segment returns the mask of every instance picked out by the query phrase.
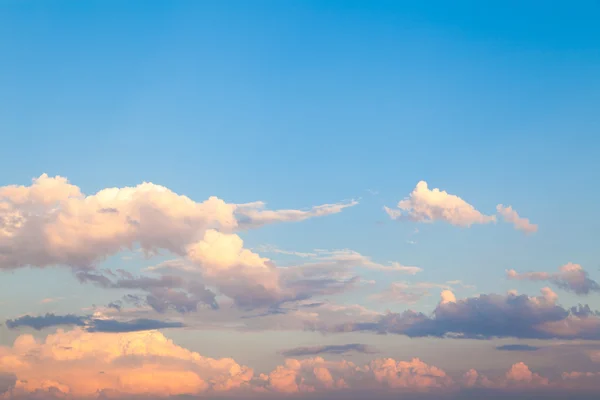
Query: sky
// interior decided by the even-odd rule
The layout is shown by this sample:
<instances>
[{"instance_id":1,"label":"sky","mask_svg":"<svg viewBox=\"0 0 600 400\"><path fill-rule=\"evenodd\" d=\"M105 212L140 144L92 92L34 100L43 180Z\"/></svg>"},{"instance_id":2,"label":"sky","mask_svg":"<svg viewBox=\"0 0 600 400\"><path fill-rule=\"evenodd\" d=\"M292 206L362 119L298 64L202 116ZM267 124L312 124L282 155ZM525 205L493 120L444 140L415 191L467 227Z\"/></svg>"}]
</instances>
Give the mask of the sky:
<instances>
[{"instance_id":1,"label":"sky","mask_svg":"<svg viewBox=\"0 0 600 400\"><path fill-rule=\"evenodd\" d=\"M432 399L509 398L596 398L600 390L600 221L598 180L600 168L600 7L597 2L487 1L227 1L54 1L4 0L0 6L0 399L92 398L301 398L330 399L359 397Z\"/></svg>"}]
</instances>

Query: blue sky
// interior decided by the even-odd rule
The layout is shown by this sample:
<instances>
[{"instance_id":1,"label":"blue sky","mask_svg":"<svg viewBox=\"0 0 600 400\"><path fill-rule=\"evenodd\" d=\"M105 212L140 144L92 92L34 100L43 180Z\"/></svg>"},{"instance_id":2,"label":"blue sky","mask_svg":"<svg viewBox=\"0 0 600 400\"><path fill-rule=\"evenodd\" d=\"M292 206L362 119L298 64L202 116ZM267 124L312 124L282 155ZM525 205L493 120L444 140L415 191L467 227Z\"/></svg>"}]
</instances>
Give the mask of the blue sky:
<instances>
[{"instance_id":1,"label":"blue sky","mask_svg":"<svg viewBox=\"0 0 600 400\"><path fill-rule=\"evenodd\" d=\"M360 304L379 312L412 309L430 313L438 304L438 288L414 304L385 304L368 297L394 281L442 283L458 279L475 288L454 288L458 299L513 289L534 297L547 282L506 280L505 270L554 272L569 262L580 264L592 279L600 279L598 180L600 145L600 5L593 1L566 2L386 1L170 1L6 1L0 5L0 129L2 136L0 186L27 185L43 173L64 176L88 195L104 188L134 186L144 181L163 185L198 202L215 195L229 203L264 201L269 209L302 209L356 199L359 204L334 214L295 223L275 224L239 233L248 249L269 245L288 251L351 249L380 263L395 261L424 269L414 277L364 270L362 276L376 284L327 297L342 304ZM107 304L125 293L80 284L68 268L11 269L1 275L0 312L2 319L47 312L81 314L82 308ZM394 221L383 211L409 195L420 180L463 199L485 215L495 215L497 204L509 205L540 228L529 236L502 222L464 228L441 222ZM231 354L219 354L218 345L202 345L192 330L169 330L169 336L188 347L271 367L281 361L276 348L343 340L317 333L265 331L257 339L256 354L234 346ZM407 339L401 336L351 332L349 341L381 343L382 352L407 357L426 353L433 364L445 362L430 346L468 346L443 339ZM102 267L138 271L170 256L147 261L125 252L111 255ZM565 308L583 302L600 309L598 292L585 297L553 286ZM240 332L224 331L217 336L202 331L203 343L238 343ZM0 327L0 345L9 345L20 332ZM299 261L278 253L263 254L282 266ZM40 299L53 297L78 299L39 305ZM394 347L409 340L416 354ZM501 370L514 361L505 353ZM486 355L473 358L486 363Z\"/></svg>"}]
</instances>

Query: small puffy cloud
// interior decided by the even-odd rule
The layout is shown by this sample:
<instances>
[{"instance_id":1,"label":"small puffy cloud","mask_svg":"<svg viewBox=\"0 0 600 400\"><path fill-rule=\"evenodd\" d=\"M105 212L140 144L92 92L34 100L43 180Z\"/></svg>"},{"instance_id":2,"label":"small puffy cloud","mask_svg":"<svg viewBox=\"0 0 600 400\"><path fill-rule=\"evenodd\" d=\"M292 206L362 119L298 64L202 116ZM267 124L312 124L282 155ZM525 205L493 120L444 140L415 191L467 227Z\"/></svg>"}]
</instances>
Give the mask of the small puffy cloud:
<instances>
[{"instance_id":1,"label":"small puffy cloud","mask_svg":"<svg viewBox=\"0 0 600 400\"><path fill-rule=\"evenodd\" d=\"M591 292L600 292L600 284L590 278L588 274L580 264L568 263L558 268L558 272L551 273L547 272L533 272L519 273L513 269L507 271L507 278L513 280L544 281L550 282L562 289L576 293L576 294L585 295Z\"/></svg>"},{"instance_id":2,"label":"small puffy cloud","mask_svg":"<svg viewBox=\"0 0 600 400\"><path fill-rule=\"evenodd\" d=\"M449 290L443 290L441 293L441 299L440 304L456 303L456 298L453 292Z\"/></svg>"},{"instance_id":3,"label":"small puffy cloud","mask_svg":"<svg viewBox=\"0 0 600 400\"><path fill-rule=\"evenodd\" d=\"M144 331L171 328L179 328L185 326L179 322L173 322L142 318L124 321L106 318L100 318L96 316L77 316L72 314L66 315L57 315L50 313L40 316L31 316L27 315L14 319L10 319L6 321L7 328L14 329L24 327L28 327L39 331L43 329L60 326L74 326L81 327L90 332L129 332Z\"/></svg>"},{"instance_id":4,"label":"small puffy cloud","mask_svg":"<svg viewBox=\"0 0 600 400\"><path fill-rule=\"evenodd\" d=\"M514 225L515 229L520 230L526 233L532 233L537 232L538 228L538 224L532 224L529 219L518 216L520 215L510 206L505 206L499 203L496 208L497 212L505 221Z\"/></svg>"},{"instance_id":5,"label":"small puffy cloud","mask_svg":"<svg viewBox=\"0 0 600 400\"><path fill-rule=\"evenodd\" d=\"M436 188L430 190L426 181L420 181L410 195L398 203L396 209L384 208L388 215L393 219L405 219L417 222L424 222L429 223L437 221L441 221L449 223L456 226L469 227L474 224L484 224L497 221L494 215L487 216L481 213L463 199L457 196Z\"/></svg>"},{"instance_id":6,"label":"small puffy cloud","mask_svg":"<svg viewBox=\"0 0 600 400\"><path fill-rule=\"evenodd\" d=\"M537 374L532 372L527 365L522 362L514 364L506 374L506 379L509 384L515 384L521 386L533 386L535 387L548 385L549 382L547 378L544 378Z\"/></svg>"},{"instance_id":7,"label":"small puffy cloud","mask_svg":"<svg viewBox=\"0 0 600 400\"><path fill-rule=\"evenodd\" d=\"M299 347L283 351L280 353L287 357L312 356L322 354L346 354L352 352L369 354L377 352L376 350L367 345L352 343L354 344L336 345L329 345L305 347Z\"/></svg>"}]
</instances>

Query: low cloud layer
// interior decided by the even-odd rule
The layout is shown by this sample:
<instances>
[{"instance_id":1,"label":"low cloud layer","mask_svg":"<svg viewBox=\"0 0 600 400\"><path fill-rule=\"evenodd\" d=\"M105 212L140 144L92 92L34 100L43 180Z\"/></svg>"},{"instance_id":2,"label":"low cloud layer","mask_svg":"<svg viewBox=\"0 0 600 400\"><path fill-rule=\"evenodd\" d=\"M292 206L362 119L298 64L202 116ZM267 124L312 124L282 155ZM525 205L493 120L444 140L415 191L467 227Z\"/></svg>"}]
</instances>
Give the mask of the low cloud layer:
<instances>
[{"instance_id":1,"label":"low cloud layer","mask_svg":"<svg viewBox=\"0 0 600 400\"><path fill-rule=\"evenodd\" d=\"M507 271L507 278L513 280L543 281L547 281L562 289L573 292L580 295L586 295L592 292L600 292L600 284L590 278L588 274L580 264L569 263L559 267L559 271L554 273L544 272L531 272L519 273L513 269Z\"/></svg>"},{"instance_id":2,"label":"low cloud layer","mask_svg":"<svg viewBox=\"0 0 600 400\"><path fill-rule=\"evenodd\" d=\"M399 361L389 358L375 359L363 365L344 360L330 361L320 357L301 359L290 358L268 373L260 373L229 358L217 359L206 357L178 346L157 331L128 333L93 333L77 329L67 332L60 330L40 341L29 335L20 335L11 347L0 347L0 383L4 399L31 398L130 398L134 396L162 397L180 395L194 395L244 398L245 396L276 397L285 394L301 394L308 396L319 393L322 398L337 393L348 397L357 392L369 391L372 396L405 396L430 394L432 398L478 390L495 390L499 393L518 390L543 391L550 388L560 390L598 384L594 372L565 371L560 378L553 381L533 371L523 362L514 363L505 374L487 377L473 368L460 376L451 376L443 370L416 358L406 361Z\"/></svg>"}]
</instances>

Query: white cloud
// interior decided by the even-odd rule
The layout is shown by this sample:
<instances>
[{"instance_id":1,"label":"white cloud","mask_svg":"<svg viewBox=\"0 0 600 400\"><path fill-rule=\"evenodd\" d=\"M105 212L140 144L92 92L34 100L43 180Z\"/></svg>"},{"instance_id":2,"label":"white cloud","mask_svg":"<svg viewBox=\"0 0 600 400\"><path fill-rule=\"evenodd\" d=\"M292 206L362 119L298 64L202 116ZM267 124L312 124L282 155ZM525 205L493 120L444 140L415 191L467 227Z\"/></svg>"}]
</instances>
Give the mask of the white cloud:
<instances>
[{"instance_id":1,"label":"white cloud","mask_svg":"<svg viewBox=\"0 0 600 400\"><path fill-rule=\"evenodd\" d=\"M443 221L458 226L469 227L474 224L483 224L497 221L494 215L487 216L477 210L470 204L458 196L450 194L437 188L429 189L426 181L420 181L410 195L397 204L397 209L392 209L384 206L384 209L392 219L406 219L418 222L424 222L429 223L437 221Z\"/></svg>"},{"instance_id":2,"label":"white cloud","mask_svg":"<svg viewBox=\"0 0 600 400\"><path fill-rule=\"evenodd\" d=\"M232 233L237 230L257 227L268 223L298 221L339 212L345 208L357 204L353 202L317 206L307 211L295 210L265 210L262 202L243 204L230 204L216 197L211 197L203 202L196 202L185 196L177 194L165 187L146 182L134 187L108 188L91 195L84 195L79 188L61 176L53 177L43 174L29 186L0 186L0 268L15 268L29 265L39 267L57 264L75 267L88 267L108 256L135 245L150 253L165 250L180 255L186 255L186 248L202 239L207 230L214 229L224 233Z\"/></svg>"}]
</instances>

